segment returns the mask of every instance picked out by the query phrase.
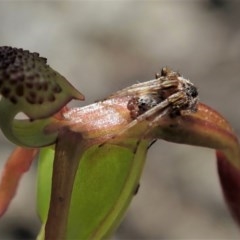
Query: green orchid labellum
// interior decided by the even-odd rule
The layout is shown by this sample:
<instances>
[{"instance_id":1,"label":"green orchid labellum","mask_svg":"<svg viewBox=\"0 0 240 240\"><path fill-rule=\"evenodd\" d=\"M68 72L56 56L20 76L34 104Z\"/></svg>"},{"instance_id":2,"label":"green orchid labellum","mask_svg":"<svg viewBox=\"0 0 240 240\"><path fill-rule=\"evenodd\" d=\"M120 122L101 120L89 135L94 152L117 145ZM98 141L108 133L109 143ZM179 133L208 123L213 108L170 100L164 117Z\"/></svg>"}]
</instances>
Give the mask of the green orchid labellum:
<instances>
[{"instance_id":1,"label":"green orchid labellum","mask_svg":"<svg viewBox=\"0 0 240 240\"><path fill-rule=\"evenodd\" d=\"M57 135L54 133L50 134L44 133L44 127L49 124L49 117L56 113L67 104L70 100L74 99L83 100L84 96L73 87L67 80L48 65L46 58L40 57L38 53L31 53L27 50L20 49L4 46L6 47L0 47L0 93L2 96L0 103L0 126L4 134L13 142L19 145L34 147L48 145L56 140ZM20 112L24 113L30 120L14 120L15 116Z\"/></svg>"},{"instance_id":2,"label":"green orchid labellum","mask_svg":"<svg viewBox=\"0 0 240 240\"><path fill-rule=\"evenodd\" d=\"M7 162L0 185L0 214L3 214L15 193L17 186L22 174L27 171L34 157L38 152L35 147L51 145L55 142L55 149L51 146L43 148L40 153L38 172L38 202L37 207L42 222L42 226L38 239L50 240L55 239L104 239L110 236L121 220L138 188L140 178L144 165L148 148L157 139L162 139L173 142L208 147L217 149L218 170L225 198L234 218L240 223L240 147L237 138L226 120L214 110L199 102L197 88L188 80L184 79L181 75L166 68L153 80L136 84L115 93L104 100L81 108L67 109L62 107L73 98L82 100L83 96L78 92L61 76L47 66L46 61L35 54L31 54L27 51L4 47L0 51L1 60L0 77L2 99L0 103L0 111L5 111L9 107L9 113L0 118L0 125L5 135L12 141L20 145L32 147L32 149L17 148ZM18 112L23 112L31 119L22 121L13 119ZM22 77L14 77L15 72L11 70L13 65L22 66L21 70L17 70ZM18 92L20 83L24 88L22 97ZM44 86L43 82L48 82L47 92L42 90ZM27 78L34 73L38 73L37 78ZM32 89L36 92L33 96ZM14 84L10 83L16 79ZM62 113L56 115L58 111Z\"/></svg>"}]
</instances>

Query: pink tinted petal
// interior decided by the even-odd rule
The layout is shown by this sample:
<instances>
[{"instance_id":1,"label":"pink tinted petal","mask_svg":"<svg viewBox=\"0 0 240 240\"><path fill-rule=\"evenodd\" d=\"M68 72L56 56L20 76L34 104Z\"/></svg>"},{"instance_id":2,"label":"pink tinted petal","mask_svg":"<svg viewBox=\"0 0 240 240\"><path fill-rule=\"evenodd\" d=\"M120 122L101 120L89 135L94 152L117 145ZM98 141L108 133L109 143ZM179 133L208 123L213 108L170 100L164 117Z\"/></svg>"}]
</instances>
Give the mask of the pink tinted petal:
<instances>
[{"instance_id":1,"label":"pink tinted petal","mask_svg":"<svg viewBox=\"0 0 240 240\"><path fill-rule=\"evenodd\" d=\"M30 148L28 149L20 147L17 147L12 153L8 159L3 170L0 185L0 216L2 216L6 210L11 201L15 194L20 180L23 174L24 173L29 170L31 164L39 150L37 149L32 149Z\"/></svg>"},{"instance_id":2,"label":"pink tinted petal","mask_svg":"<svg viewBox=\"0 0 240 240\"><path fill-rule=\"evenodd\" d=\"M224 153L220 151L216 151L217 160L218 166L218 172L224 196L227 204L230 210L232 215L238 224L240 225L240 170L239 170L232 165Z\"/></svg>"}]
</instances>

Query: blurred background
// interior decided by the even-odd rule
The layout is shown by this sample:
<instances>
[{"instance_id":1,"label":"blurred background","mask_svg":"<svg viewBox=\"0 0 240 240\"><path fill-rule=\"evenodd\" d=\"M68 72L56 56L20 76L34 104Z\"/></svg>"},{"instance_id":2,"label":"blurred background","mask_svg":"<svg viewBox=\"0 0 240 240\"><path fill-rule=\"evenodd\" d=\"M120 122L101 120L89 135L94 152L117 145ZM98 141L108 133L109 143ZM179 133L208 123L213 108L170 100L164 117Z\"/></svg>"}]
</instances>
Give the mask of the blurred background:
<instances>
[{"instance_id":1,"label":"blurred background","mask_svg":"<svg viewBox=\"0 0 240 240\"><path fill-rule=\"evenodd\" d=\"M35 51L48 58L48 63L65 77L86 96L86 101L80 105L90 104L95 100L103 98L115 91L138 82L153 79L156 72L166 65L181 72L185 78L189 78L199 89L201 101L211 106L223 114L230 121L238 135L240 132L239 115L240 89L240 2L219 0L183 1L76 1L19 1L0 2L0 45L8 45ZM141 181L140 191L134 199L121 225L115 235L114 239L239 239L239 231L227 210L219 186L215 163L214 151L207 149L180 145L159 141L149 151L147 162ZM18 193L8 211L0 221L0 239L34 239L38 232L40 225L35 208L36 163L22 180ZM2 135L0 137L1 167L14 146Z\"/></svg>"}]
</instances>

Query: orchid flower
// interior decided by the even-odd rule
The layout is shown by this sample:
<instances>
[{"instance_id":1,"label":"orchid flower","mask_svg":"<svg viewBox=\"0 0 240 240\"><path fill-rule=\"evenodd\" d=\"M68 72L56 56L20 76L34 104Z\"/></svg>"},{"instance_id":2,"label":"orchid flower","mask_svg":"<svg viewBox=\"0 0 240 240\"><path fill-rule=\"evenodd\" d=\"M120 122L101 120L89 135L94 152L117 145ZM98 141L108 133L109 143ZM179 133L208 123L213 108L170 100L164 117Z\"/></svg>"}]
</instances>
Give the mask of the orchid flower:
<instances>
[{"instance_id":1,"label":"orchid flower","mask_svg":"<svg viewBox=\"0 0 240 240\"><path fill-rule=\"evenodd\" d=\"M240 146L237 138L228 122L219 114L209 107L199 102L197 88L188 80L184 78L179 74L167 68L162 69L161 74L157 74L154 80L136 84L112 94L103 100L81 108L68 109L64 106L73 98L83 100L83 95L76 90L67 80L47 65L46 60L35 53L9 47L0 47L0 90L2 97L0 104L0 126L3 132L9 140L23 147L18 147L9 158L4 169L0 186L0 215L4 213L15 193L22 174L27 171L34 157L40 152L38 171L37 208L43 225L37 239L102 239L111 235L120 222L137 189L149 147L158 139L162 139L173 142L206 147L216 149L216 154L220 181L226 201L234 218L240 225ZM14 118L21 111L30 118L26 120L18 120Z\"/></svg>"}]
</instances>

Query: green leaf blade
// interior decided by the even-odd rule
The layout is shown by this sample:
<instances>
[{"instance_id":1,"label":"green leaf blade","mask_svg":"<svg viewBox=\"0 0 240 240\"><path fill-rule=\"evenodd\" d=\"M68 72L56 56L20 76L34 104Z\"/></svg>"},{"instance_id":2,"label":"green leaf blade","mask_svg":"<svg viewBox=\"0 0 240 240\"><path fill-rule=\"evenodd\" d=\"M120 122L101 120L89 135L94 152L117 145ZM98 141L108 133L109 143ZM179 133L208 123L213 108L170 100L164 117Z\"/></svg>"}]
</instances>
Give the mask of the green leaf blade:
<instances>
[{"instance_id":1,"label":"green leaf blade","mask_svg":"<svg viewBox=\"0 0 240 240\"><path fill-rule=\"evenodd\" d=\"M125 148L121 143L112 145L107 143L101 146L95 145L86 150L80 161L74 184L68 220L67 233L66 239L101 239L106 237L113 232L120 222L126 209L133 197L144 165L147 149L148 141L139 142L135 140ZM54 150L48 149L44 149L41 154L39 166L38 185L38 206L39 214L44 224L46 222L50 198L53 157Z\"/></svg>"},{"instance_id":2,"label":"green leaf blade","mask_svg":"<svg viewBox=\"0 0 240 240\"><path fill-rule=\"evenodd\" d=\"M43 148L40 152L38 164L38 172L37 181L38 179L37 185L38 183L37 190L37 207L38 213L40 218L43 223L46 222L48 214L49 205L50 201L51 186L52 178L53 163L54 155L54 150L49 147L45 147L47 148Z\"/></svg>"}]
</instances>

